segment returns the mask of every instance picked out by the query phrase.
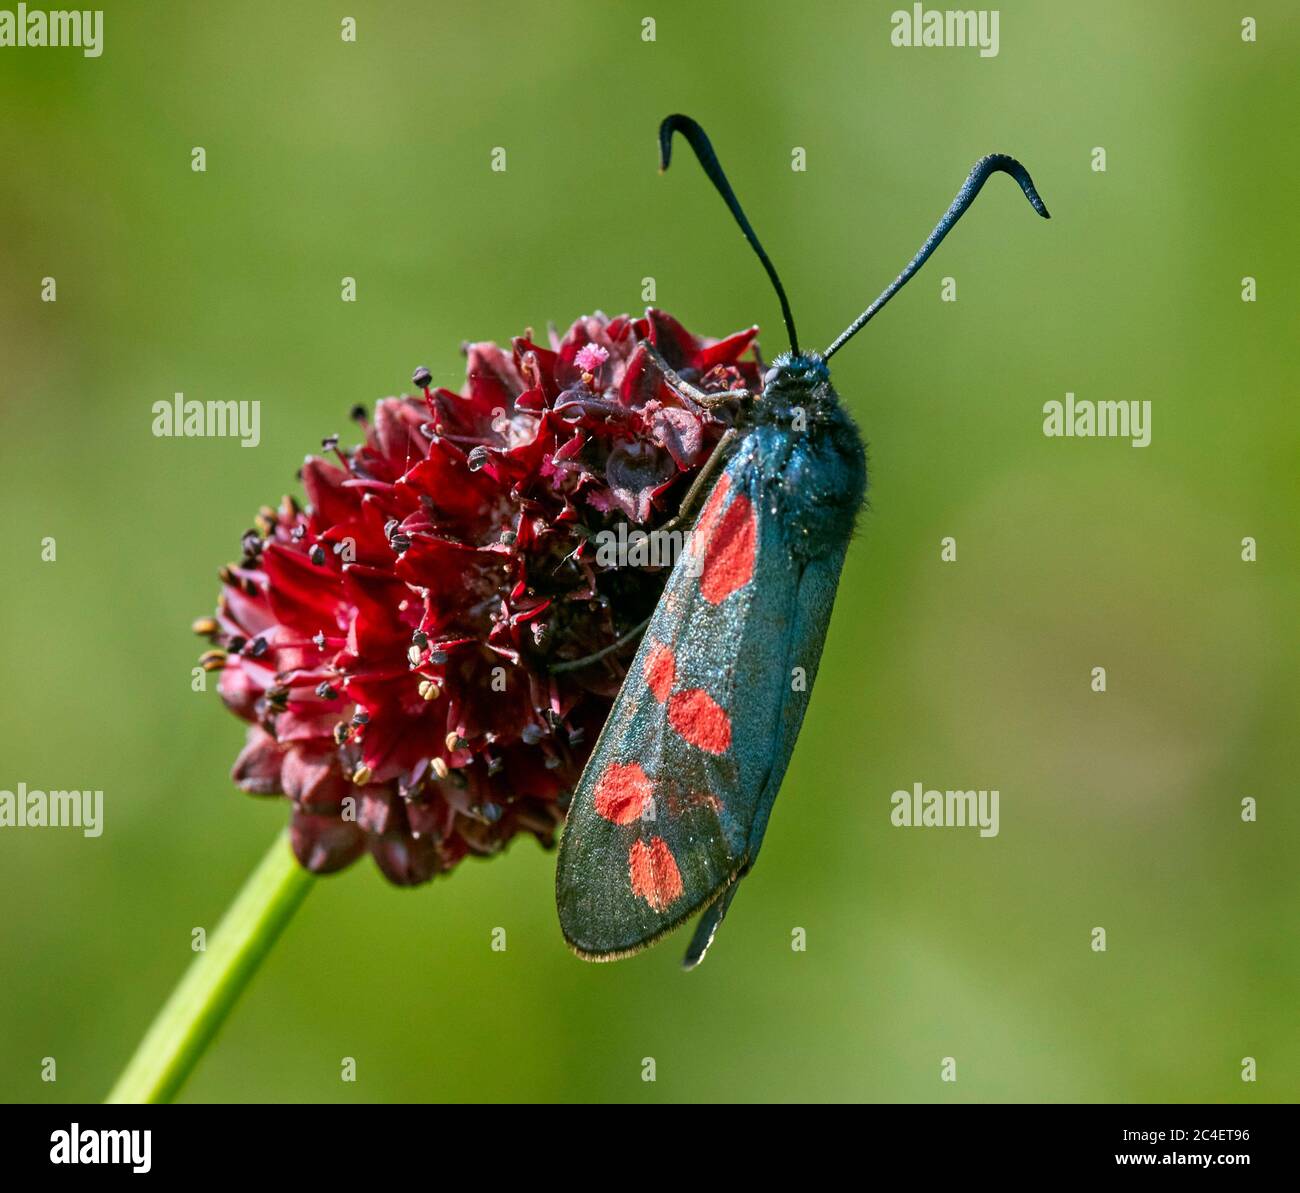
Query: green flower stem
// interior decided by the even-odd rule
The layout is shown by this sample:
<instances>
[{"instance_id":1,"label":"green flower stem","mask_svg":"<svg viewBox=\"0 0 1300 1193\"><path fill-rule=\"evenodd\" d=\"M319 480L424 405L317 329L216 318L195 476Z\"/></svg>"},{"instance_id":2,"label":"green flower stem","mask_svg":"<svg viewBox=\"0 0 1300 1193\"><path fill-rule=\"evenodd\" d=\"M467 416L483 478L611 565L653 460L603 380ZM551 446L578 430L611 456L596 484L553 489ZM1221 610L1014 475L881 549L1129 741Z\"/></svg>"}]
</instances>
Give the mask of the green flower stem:
<instances>
[{"instance_id":1,"label":"green flower stem","mask_svg":"<svg viewBox=\"0 0 1300 1193\"><path fill-rule=\"evenodd\" d=\"M206 951L198 954L158 1015L107 1098L108 1103L167 1103L177 1094L241 993L312 886L315 877L298 864L289 846L287 831L281 833L235 899L208 942Z\"/></svg>"}]
</instances>

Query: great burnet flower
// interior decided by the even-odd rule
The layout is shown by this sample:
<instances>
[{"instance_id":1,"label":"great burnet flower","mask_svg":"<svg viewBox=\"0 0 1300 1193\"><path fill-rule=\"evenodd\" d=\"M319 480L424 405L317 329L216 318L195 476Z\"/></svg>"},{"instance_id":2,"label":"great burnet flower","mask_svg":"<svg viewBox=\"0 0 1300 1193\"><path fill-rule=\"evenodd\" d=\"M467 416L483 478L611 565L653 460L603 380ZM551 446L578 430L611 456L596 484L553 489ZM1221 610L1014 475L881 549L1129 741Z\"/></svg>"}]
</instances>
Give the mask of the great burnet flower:
<instances>
[{"instance_id":1,"label":"great burnet flower","mask_svg":"<svg viewBox=\"0 0 1300 1193\"><path fill-rule=\"evenodd\" d=\"M423 396L382 399L370 420L362 407L353 412L366 433L355 449L325 439L326 457L309 457L301 472L307 506L286 497L277 509L264 508L242 540L242 560L223 569L218 615L195 624L213 642L204 665L221 672L220 690L227 707L251 724L232 776L243 790L290 799L292 847L302 865L321 874L347 866L367 850L394 883L417 884L452 868L467 854L490 855L523 830L549 845L626 669L637 629L654 607L667 576L663 570L601 567L591 538L617 524L656 525L668 517L734 414L728 403L703 407L669 388L660 359L705 393L760 386L761 364L748 353L756 328L717 341L697 339L667 314L652 309L643 318L586 316L542 348L527 334L506 350L488 342L467 345L467 380L459 393L434 386L427 368L414 374Z\"/></svg>"}]
</instances>

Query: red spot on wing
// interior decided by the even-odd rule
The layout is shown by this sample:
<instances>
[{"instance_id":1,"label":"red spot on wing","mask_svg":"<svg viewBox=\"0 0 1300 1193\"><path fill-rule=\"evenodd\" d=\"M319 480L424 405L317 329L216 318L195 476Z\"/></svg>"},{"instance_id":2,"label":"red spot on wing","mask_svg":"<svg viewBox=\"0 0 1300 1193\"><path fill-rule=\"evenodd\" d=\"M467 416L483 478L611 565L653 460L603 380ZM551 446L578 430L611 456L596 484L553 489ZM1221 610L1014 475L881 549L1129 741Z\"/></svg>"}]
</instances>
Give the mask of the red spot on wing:
<instances>
[{"instance_id":1,"label":"red spot on wing","mask_svg":"<svg viewBox=\"0 0 1300 1193\"><path fill-rule=\"evenodd\" d=\"M644 842L639 839L633 842L629 852L629 878L633 893L645 900L656 913L662 911L683 895L684 888L680 872L669 846L662 837L653 836Z\"/></svg>"},{"instance_id":2,"label":"red spot on wing","mask_svg":"<svg viewBox=\"0 0 1300 1193\"><path fill-rule=\"evenodd\" d=\"M594 806L598 814L615 824L626 825L638 820L653 797L653 785L640 765L636 763L611 763L602 773L597 782L594 794Z\"/></svg>"},{"instance_id":3,"label":"red spot on wing","mask_svg":"<svg viewBox=\"0 0 1300 1193\"><path fill-rule=\"evenodd\" d=\"M667 699L675 681L676 666L673 651L662 643L655 642L646 657L644 668L644 675L648 686L655 699L661 703Z\"/></svg>"},{"instance_id":4,"label":"red spot on wing","mask_svg":"<svg viewBox=\"0 0 1300 1193\"><path fill-rule=\"evenodd\" d=\"M707 528L703 547L704 557L700 580L700 592L712 605L720 604L727 596L748 584L754 573L757 531L752 504L744 494L738 493L723 513L711 520Z\"/></svg>"},{"instance_id":5,"label":"red spot on wing","mask_svg":"<svg viewBox=\"0 0 1300 1193\"><path fill-rule=\"evenodd\" d=\"M668 705L668 717L671 725L684 740L698 748L713 754L722 754L730 747L732 730L730 719L726 711L703 689L695 688L681 691L673 695Z\"/></svg>"},{"instance_id":6,"label":"red spot on wing","mask_svg":"<svg viewBox=\"0 0 1300 1193\"><path fill-rule=\"evenodd\" d=\"M730 478L725 472L713 488L697 522L693 539L700 544L701 549L705 549L721 513L722 506L730 489Z\"/></svg>"}]
</instances>

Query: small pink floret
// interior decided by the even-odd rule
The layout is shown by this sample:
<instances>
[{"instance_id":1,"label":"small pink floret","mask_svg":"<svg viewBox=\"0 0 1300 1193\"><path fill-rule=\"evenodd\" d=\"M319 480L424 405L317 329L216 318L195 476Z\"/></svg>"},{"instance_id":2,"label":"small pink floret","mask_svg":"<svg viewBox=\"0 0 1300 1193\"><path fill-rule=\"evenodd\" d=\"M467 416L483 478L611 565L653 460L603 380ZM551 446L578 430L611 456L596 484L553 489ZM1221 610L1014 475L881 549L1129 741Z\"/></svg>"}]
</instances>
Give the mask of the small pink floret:
<instances>
[{"instance_id":1,"label":"small pink floret","mask_svg":"<svg viewBox=\"0 0 1300 1193\"><path fill-rule=\"evenodd\" d=\"M586 373L595 373L599 368L609 357L609 352L604 348L595 344L588 344L578 350L575 356L575 363L580 370Z\"/></svg>"}]
</instances>

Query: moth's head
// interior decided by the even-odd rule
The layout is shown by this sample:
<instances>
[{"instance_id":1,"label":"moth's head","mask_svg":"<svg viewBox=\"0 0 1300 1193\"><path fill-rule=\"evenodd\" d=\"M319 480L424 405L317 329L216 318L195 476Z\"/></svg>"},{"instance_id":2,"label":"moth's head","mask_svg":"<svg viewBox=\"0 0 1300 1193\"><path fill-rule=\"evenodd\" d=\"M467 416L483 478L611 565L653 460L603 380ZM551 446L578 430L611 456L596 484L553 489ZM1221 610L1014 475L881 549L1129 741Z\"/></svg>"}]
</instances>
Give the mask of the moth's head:
<instances>
[{"instance_id":1,"label":"moth's head","mask_svg":"<svg viewBox=\"0 0 1300 1193\"><path fill-rule=\"evenodd\" d=\"M799 353L787 352L777 357L763 377L763 396L781 400L806 394L829 381L829 369L823 357L817 353Z\"/></svg>"}]
</instances>

